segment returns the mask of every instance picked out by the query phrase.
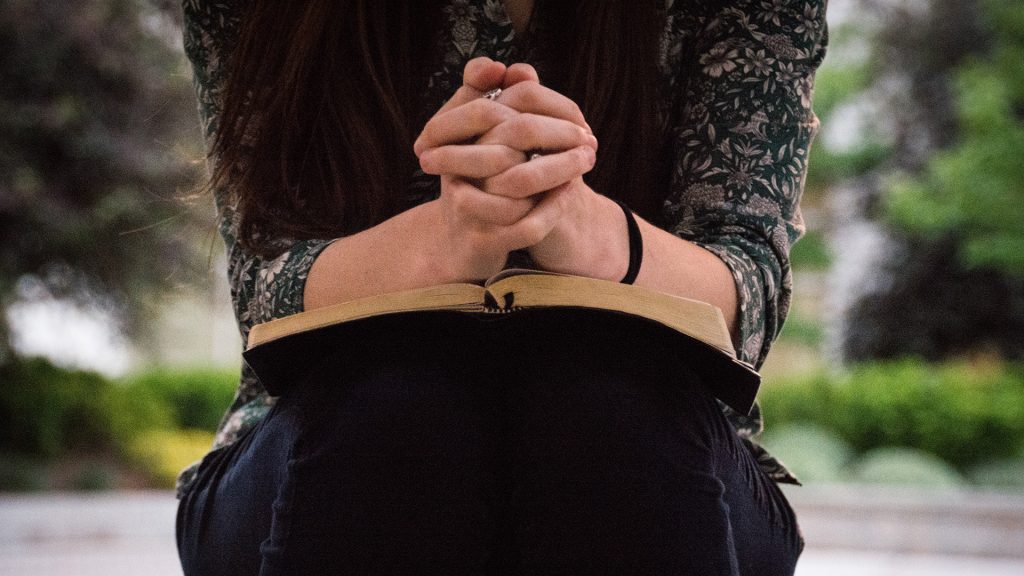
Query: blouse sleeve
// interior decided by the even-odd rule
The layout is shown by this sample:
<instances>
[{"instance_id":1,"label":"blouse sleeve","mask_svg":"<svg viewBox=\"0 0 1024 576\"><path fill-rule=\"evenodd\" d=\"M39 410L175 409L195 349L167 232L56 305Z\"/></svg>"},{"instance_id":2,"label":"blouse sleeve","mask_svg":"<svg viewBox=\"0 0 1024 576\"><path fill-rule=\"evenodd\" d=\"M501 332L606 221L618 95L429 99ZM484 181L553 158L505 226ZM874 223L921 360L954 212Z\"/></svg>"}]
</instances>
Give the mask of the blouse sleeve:
<instances>
[{"instance_id":1,"label":"blouse sleeve","mask_svg":"<svg viewBox=\"0 0 1024 576\"><path fill-rule=\"evenodd\" d=\"M236 314L244 342L252 325L302 311L305 282L313 262L319 254L333 240L310 240L296 241L285 238L272 239L276 258L263 258L245 249L238 241L239 218L235 207L229 203L226 190L214 190L219 222L219 231L227 246L229 282ZM227 67L248 0L183 0L185 51L192 65L202 127L209 152L222 107L223 90L227 79ZM217 158L209 155L208 160L213 165Z\"/></svg>"},{"instance_id":2,"label":"blouse sleeve","mask_svg":"<svg viewBox=\"0 0 1024 576\"><path fill-rule=\"evenodd\" d=\"M815 70L823 59L827 42L824 0L738 0L725 2L691 3L674 16L682 41L677 53L679 72L672 185L663 215L670 231L701 246L720 257L733 273L739 300L739 358L760 367L787 314L791 293L790 246L805 232L799 206L805 178L810 145L819 123L810 106Z\"/></svg>"}]
</instances>

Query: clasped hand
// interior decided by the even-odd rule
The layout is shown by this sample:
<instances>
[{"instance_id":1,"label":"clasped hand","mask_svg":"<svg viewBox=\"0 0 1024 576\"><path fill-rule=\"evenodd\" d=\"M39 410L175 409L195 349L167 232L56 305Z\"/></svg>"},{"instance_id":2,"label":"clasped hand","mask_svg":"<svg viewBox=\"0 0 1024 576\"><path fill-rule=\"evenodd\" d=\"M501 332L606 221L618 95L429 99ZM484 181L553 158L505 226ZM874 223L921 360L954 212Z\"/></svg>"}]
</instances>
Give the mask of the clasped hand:
<instances>
[{"instance_id":1,"label":"clasped hand","mask_svg":"<svg viewBox=\"0 0 1024 576\"><path fill-rule=\"evenodd\" d=\"M540 84L535 69L523 63L508 67L484 57L469 61L464 72L464 84L429 121L413 147L424 172L441 176L441 193L438 202L448 275L454 280L478 280L499 272L511 250L527 248L535 262L545 270L612 279L623 272L628 258L628 238L614 223L623 218L618 207L586 185L581 177L594 167L598 143L578 106L572 100ZM498 87L504 89L497 99L481 98L485 92ZM543 154L531 160L529 154L537 150Z\"/></svg>"}]
</instances>

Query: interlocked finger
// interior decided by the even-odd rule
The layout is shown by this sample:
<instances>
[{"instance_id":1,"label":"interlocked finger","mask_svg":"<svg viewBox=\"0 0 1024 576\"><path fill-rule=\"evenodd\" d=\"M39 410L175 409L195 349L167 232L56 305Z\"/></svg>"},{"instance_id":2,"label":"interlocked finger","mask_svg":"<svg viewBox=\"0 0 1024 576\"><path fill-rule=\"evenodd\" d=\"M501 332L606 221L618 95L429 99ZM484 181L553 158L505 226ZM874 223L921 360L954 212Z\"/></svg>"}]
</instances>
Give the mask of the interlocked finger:
<instances>
[{"instance_id":1,"label":"interlocked finger","mask_svg":"<svg viewBox=\"0 0 1024 576\"><path fill-rule=\"evenodd\" d=\"M502 144L520 150L541 150L552 151L565 150L584 145L597 149L597 139L581 127L566 120L530 113L523 113L514 116L492 127L477 140L477 144Z\"/></svg>"},{"instance_id":2,"label":"interlocked finger","mask_svg":"<svg viewBox=\"0 0 1024 576\"><path fill-rule=\"evenodd\" d=\"M529 113L557 118L571 122L583 128L589 132L592 132L579 106L568 97L533 80L524 80L505 88L497 101L520 112Z\"/></svg>"},{"instance_id":3,"label":"interlocked finger","mask_svg":"<svg viewBox=\"0 0 1024 576\"><path fill-rule=\"evenodd\" d=\"M418 156L426 150L440 146L463 143L489 131L506 121L515 118L519 113L497 102L482 98L477 98L472 101L443 113L436 114L426 125L414 145L414 151Z\"/></svg>"},{"instance_id":4,"label":"interlocked finger","mask_svg":"<svg viewBox=\"0 0 1024 576\"><path fill-rule=\"evenodd\" d=\"M517 222L530 212L540 201L540 197L517 199L498 196L486 193L467 182L457 178L442 176L450 184L443 187L441 201L446 203L453 217L467 224L478 228L493 226L508 226Z\"/></svg>"},{"instance_id":5,"label":"interlocked finger","mask_svg":"<svg viewBox=\"0 0 1024 576\"><path fill-rule=\"evenodd\" d=\"M572 184L568 183L546 192L530 212L505 230L505 241L510 251L530 247L542 241L554 228L559 221L563 217L568 199L572 192Z\"/></svg>"},{"instance_id":6,"label":"interlocked finger","mask_svg":"<svg viewBox=\"0 0 1024 576\"><path fill-rule=\"evenodd\" d=\"M420 157L420 166L426 174L445 174L477 179L490 178L524 162L526 158L523 152L501 144L473 144L469 145L449 145L428 149Z\"/></svg>"},{"instance_id":7,"label":"interlocked finger","mask_svg":"<svg viewBox=\"0 0 1024 576\"><path fill-rule=\"evenodd\" d=\"M576 179L589 171L593 168L596 156L594 150L588 146L580 146L563 152L541 156L527 162L522 163L484 181L483 188L487 193L508 198L525 198L549 190Z\"/></svg>"}]
</instances>

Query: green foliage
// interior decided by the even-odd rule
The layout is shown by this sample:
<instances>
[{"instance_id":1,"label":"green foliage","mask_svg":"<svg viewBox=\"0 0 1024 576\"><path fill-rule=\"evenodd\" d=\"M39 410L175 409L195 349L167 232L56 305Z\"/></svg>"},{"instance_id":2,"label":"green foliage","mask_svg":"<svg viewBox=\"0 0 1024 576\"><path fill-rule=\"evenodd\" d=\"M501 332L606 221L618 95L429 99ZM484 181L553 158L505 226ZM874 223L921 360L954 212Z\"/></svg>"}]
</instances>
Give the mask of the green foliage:
<instances>
[{"instance_id":1,"label":"green foliage","mask_svg":"<svg viewBox=\"0 0 1024 576\"><path fill-rule=\"evenodd\" d=\"M210 431L215 430L232 399L238 382L238 374L236 370L199 369L185 370L163 368L135 375L125 380L124 385L131 398L146 398L148 402L166 406L170 411L174 427L200 429Z\"/></svg>"},{"instance_id":2,"label":"green foliage","mask_svg":"<svg viewBox=\"0 0 1024 576\"><path fill-rule=\"evenodd\" d=\"M6 321L2 308L18 295L18 280L31 275L55 296L82 299L100 298L125 320L142 318L144 292L188 279L201 261L194 238L203 236L194 226L199 220L180 200L178 192L190 188L197 175L195 159L199 158L194 101L173 22L149 2L137 0L81 0L74 2L39 2L32 0L7 0L0 4L0 177L0 356L4 356ZM173 148L184 141L193 145L189 150Z\"/></svg>"},{"instance_id":3,"label":"green foliage","mask_svg":"<svg viewBox=\"0 0 1024 576\"><path fill-rule=\"evenodd\" d=\"M791 315L786 321L779 336L780 339L787 341L814 348L819 347L824 339L824 329L820 322L805 319L797 315Z\"/></svg>"},{"instance_id":4,"label":"green foliage","mask_svg":"<svg viewBox=\"0 0 1024 576\"><path fill-rule=\"evenodd\" d=\"M74 449L83 448L124 452L135 446L137 438L151 431L195 427L211 434L231 400L235 376L226 371L200 369L189 371L160 370L136 376L123 383L111 381L96 373L62 369L42 359L28 359L0 367L0 385L4 392L0 397L0 451L46 458L59 457Z\"/></svg>"},{"instance_id":5,"label":"green foliage","mask_svg":"<svg viewBox=\"0 0 1024 576\"><path fill-rule=\"evenodd\" d=\"M1017 455L1024 447L1024 369L1021 365L953 363L944 365L930 365L920 361L904 361L860 365L841 375L821 373L766 386L762 394L762 402L771 424L801 423L812 424L834 432L860 454L876 448L898 446L914 448L939 456L962 470L983 462Z\"/></svg>"},{"instance_id":6,"label":"green foliage","mask_svg":"<svg viewBox=\"0 0 1024 576\"><path fill-rule=\"evenodd\" d=\"M173 487L178 473L187 466L201 458L210 449L215 435L205 430L184 429L186 430L151 430L136 437L128 448L128 455L135 464L143 469L160 487L169 488Z\"/></svg>"},{"instance_id":7,"label":"green foliage","mask_svg":"<svg viewBox=\"0 0 1024 576\"><path fill-rule=\"evenodd\" d=\"M839 152L830 150L822 145L815 144L811 149L807 182L807 188L812 189L827 187L845 179L854 178L865 174L878 167L890 157L892 150L887 146L872 140L851 150Z\"/></svg>"},{"instance_id":8,"label":"green foliage","mask_svg":"<svg viewBox=\"0 0 1024 576\"><path fill-rule=\"evenodd\" d=\"M113 381L95 373L60 368L43 359L24 359L0 367L0 484L0 490L39 490L49 486L47 463L56 463L84 451L104 457L73 470L67 487L83 490L109 489L117 484L117 468L126 464L142 471L161 487L173 486L174 478L182 468L201 457L212 445L214 430L232 398L237 380L237 371L198 368L190 370L160 369L136 375L121 381Z\"/></svg>"},{"instance_id":9,"label":"green foliage","mask_svg":"<svg viewBox=\"0 0 1024 576\"><path fill-rule=\"evenodd\" d=\"M854 63L836 63L831 59L826 59L815 75L814 108L817 115L823 118L827 118L841 105L845 103L852 97L862 92L871 85L874 73L872 60L867 59ZM830 30L831 42L835 44L842 43L844 34L837 34L835 30Z\"/></svg>"},{"instance_id":10,"label":"green foliage","mask_svg":"<svg viewBox=\"0 0 1024 576\"><path fill-rule=\"evenodd\" d=\"M1024 143L1024 7L1019 3L987 2L983 4L993 31L991 48L985 55L970 58L958 68L955 78L956 109L959 122L959 138L953 146L933 156L920 176L904 177L895 181L887 198L886 212L892 221L914 232L935 237L955 232L960 240L959 255L965 264L978 267L991 267L1024 278L1024 176L1024 164L1019 160Z\"/></svg>"},{"instance_id":11,"label":"green foliage","mask_svg":"<svg viewBox=\"0 0 1024 576\"><path fill-rule=\"evenodd\" d=\"M822 231L816 230L808 230L804 237L793 245L790 256L793 267L797 269L822 270L828 269L832 262L832 255Z\"/></svg>"},{"instance_id":12,"label":"green foliage","mask_svg":"<svg viewBox=\"0 0 1024 576\"><path fill-rule=\"evenodd\" d=\"M128 437L136 430L150 426L167 425L170 420L164 407L146 403L133 402L101 375L91 372L61 369L42 359L31 359L0 366L0 385L5 393L0 397L0 450L46 457L60 456L73 448L101 448L118 446L119 439Z\"/></svg>"},{"instance_id":13,"label":"green foliage","mask_svg":"<svg viewBox=\"0 0 1024 576\"><path fill-rule=\"evenodd\" d=\"M878 73L877 59L859 53L853 58L836 58L834 54L842 54L849 45L867 43L866 30L861 22L857 25L834 26L830 31L830 55L816 73L814 93L814 110L823 125L829 124L836 113L854 101L871 87ZM893 151L874 137L851 149L839 151L829 148L819 138L811 148L807 181L808 194L824 189L841 180L861 176L883 163Z\"/></svg>"}]
</instances>

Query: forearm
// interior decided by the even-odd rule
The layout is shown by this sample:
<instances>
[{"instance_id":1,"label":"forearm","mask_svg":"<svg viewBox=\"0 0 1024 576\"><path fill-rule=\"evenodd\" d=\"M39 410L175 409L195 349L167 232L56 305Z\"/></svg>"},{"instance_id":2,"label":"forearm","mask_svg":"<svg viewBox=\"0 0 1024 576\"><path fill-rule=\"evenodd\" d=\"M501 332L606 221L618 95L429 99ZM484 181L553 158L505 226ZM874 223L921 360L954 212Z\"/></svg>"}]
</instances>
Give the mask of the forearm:
<instances>
[{"instance_id":1,"label":"forearm","mask_svg":"<svg viewBox=\"0 0 1024 576\"><path fill-rule=\"evenodd\" d=\"M734 340L738 334L738 299L735 282L730 270L718 256L691 242L680 238L637 217L644 243L643 259L639 274L634 284L662 292L707 302L720 308Z\"/></svg>"},{"instance_id":2,"label":"forearm","mask_svg":"<svg viewBox=\"0 0 1024 576\"><path fill-rule=\"evenodd\" d=\"M736 336L738 332L738 300L735 283L730 270L719 257L699 246L655 226L636 216L643 240L643 255L641 269L633 284L661 292L708 302L721 309L731 333ZM588 206L579 220L556 229L557 237L549 237L551 247L534 253L542 267L546 255L551 260L561 260L565 265L552 267L555 271L617 281L625 275L629 259L629 245L627 225L621 208L614 201L592 192L587 199ZM571 256L559 258L559 254L550 254L551 249Z\"/></svg>"},{"instance_id":3,"label":"forearm","mask_svg":"<svg viewBox=\"0 0 1024 576\"><path fill-rule=\"evenodd\" d=\"M378 225L358 233L340 238L325 249L313 263L304 290L304 309L310 310L367 296L440 284L451 281L432 254L438 243L438 239L430 236L437 227L429 220L437 218L436 203L426 203L401 213Z\"/></svg>"}]
</instances>

